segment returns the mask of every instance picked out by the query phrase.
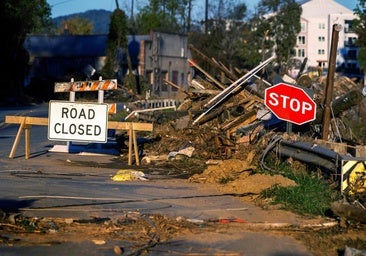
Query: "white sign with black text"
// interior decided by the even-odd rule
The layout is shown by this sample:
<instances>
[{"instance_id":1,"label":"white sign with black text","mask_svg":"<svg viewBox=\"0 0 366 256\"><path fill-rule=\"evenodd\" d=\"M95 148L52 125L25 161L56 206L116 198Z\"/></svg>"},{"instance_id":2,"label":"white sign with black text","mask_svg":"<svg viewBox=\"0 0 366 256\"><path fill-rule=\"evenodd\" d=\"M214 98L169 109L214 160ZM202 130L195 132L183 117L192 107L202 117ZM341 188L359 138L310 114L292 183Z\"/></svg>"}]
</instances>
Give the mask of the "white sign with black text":
<instances>
[{"instance_id":1,"label":"white sign with black text","mask_svg":"<svg viewBox=\"0 0 366 256\"><path fill-rule=\"evenodd\" d=\"M108 116L108 105L101 103L82 103L59 101L50 101L49 105L48 132L48 139L51 140L67 141L86 142L107 142Z\"/></svg>"}]
</instances>

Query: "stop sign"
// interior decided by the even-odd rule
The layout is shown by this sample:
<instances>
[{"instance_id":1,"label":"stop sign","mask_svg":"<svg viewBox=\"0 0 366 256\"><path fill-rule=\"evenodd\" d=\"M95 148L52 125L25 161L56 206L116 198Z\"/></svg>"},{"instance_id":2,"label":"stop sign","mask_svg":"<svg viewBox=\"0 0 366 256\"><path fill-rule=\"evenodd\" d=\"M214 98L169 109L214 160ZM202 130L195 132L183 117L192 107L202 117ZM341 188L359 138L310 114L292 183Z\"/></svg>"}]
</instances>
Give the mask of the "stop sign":
<instances>
[{"instance_id":1,"label":"stop sign","mask_svg":"<svg viewBox=\"0 0 366 256\"><path fill-rule=\"evenodd\" d=\"M265 90L265 104L279 119L283 120L300 125L304 124L313 120L316 118L316 104L308 94L302 89L298 87L288 84L283 83L279 83L275 85L266 89Z\"/></svg>"}]
</instances>

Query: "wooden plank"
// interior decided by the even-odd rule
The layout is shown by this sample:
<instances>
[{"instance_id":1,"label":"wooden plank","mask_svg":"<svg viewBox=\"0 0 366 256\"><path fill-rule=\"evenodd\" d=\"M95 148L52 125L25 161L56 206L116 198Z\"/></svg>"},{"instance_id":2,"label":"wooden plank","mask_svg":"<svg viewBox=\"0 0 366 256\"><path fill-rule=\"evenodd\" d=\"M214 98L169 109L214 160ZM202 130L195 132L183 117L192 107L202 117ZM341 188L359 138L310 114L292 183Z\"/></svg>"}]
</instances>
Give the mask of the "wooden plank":
<instances>
[{"instance_id":1,"label":"wooden plank","mask_svg":"<svg viewBox=\"0 0 366 256\"><path fill-rule=\"evenodd\" d=\"M15 139L10 153L9 156L9 158L14 158L15 152L19 144L21 136L23 129L25 126L26 119L23 117L22 121L20 125Z\"/></svg>"},{"instance_id":2,"label":"wooden plank","mask_svg":"<svg viewBox=\"0 0 366 256\"><path fill-rule=\"evenodd\" d=\"M244 126L253 122L257 120L257 119L256 115L252 115L246 119L241 123L236 125L237 126L230 127L229 132L232 133L236 132L236 131L240 126Z\"/></svg>"},{"instance_id":3,"label":"wooden plank","mask_svg":"<svg viewBox=\"0 0 366 256\"><path fill-rule=\"evenodd\" d=\"M236 80L239 78L234 74L227 68L221 63L219 64L214 58L210 58L205 55L200 51L193 46L190 43L189 48L197 53L202 59L206 61L210 64L224 72L227 77L232 80Z\"/></svg>"},{"instance_id":4,"label":"wooden plank","mask_svg":"<svg viewBox=\"0 0 366 256\"><path fill-rule=\"evenodd\" d=\"M138 147L136 134L135 130L132 130L132 134L133 140L134 151L135 157L136 165L139 166L139 160Z\"/></svg>"},{"instance_id":5,"label":"wooden plank","mask_svg":"<svg viewBox=\"0 0 366 256\"><path fill-rule=\"evenodd\" d=\"M48 124L48 118L33 117L25 116L6 116L5 119L5 123L21 124L23 121L24 119L25 123L25 124L34 125L43 125L47 126Z\"/></svg>"},{"instance_id":6,"label":"wooden plank","mask_svg":"<svg viewBox=\"0 0 366 256\"><path fill-rule=\"evenodd\" d=\"M152 131L153 129L153 124L151 123L136 123L124 122L112 121L108 121L108 127L109 129L124 130L129 130L130 128L130 124L132 124L132 126L133 130L138 131Z\"/></svg>"},{"instance_id":7,"label":"wooden plank","mask_svg":"<svg viewBox=\"0 0 366 256\"><path fill-rule=\"evenodd\" d=\"M5 123L21 124L25 120L25 124L32 125L41 125L48 126L48 118L33 117L17 116L6 116L5 119ZM125 130L129 130L130 128L130 122L128 122L108 121L108 129ZM133 125L133 130L138 131L152 131L153 129L153 124L151 123L132 123Z\"/></svg>"},{"instance_id":8,"label":"wooden plank","mask_svg":"<svg viewBox=\"0 0 366 256\"><path fill-rule=\"evenodd\" d=\"M206 72L197 64L192 60L190 59L188 59L188 61L191 65L195 67L199 70L207 77L214 82L215 85L220 88L224 90L225 88L225 86L224 86L218 81L213 77Z\"/></svg>"},{"instance_id":9,"label":"wooden plank","mask_svg":"<svg viewBox=\"0 0 366 256\"><path fill-rule=\"evenodd\" d=\"M184 93L188 96L190 96L190 94L180 86L177 85L170 81L166 79L163 79L163 82L166 83L166 84L171 86L175 88L179 91L183 92Z\"/></svg>"},{"instance_id":10,"label":"wooden plank","mask_svg":"<svg viewBox=\"0 0 366 256\"><path fill-rule=\"evenodd\" d=\"M25 159L29 159L30 155L30 133L31 125L27 125L27 123L24 128L25 132Z\"/></svg>"},{"instance_id":11,"label":"wooden plank","mask_svg":"<svg viewBox=\"0 0 366 256\"><path fill-rule=\"evenodd\" d=\"M256 120L257 119L255 110L252 110L248 112L235 118L228 123L222 126L221 129L225 131L230 129L230 133L232 132L233 128L238 126L239 125L243 125L248 124Z\"/></svg>"},{"instance_id":12,"label":"wooden plank","mask_svg":"<svg viewBox=\"0 0 366 256\"><path fill-rule=\"evenodd\" d=\"M48 118L44 118L23 116L5 116L5 122L15 124L21 124L20 125L10 153L8 158L13 158L21 138L22 131L25 130L25 157L27 160L30 156L30 130L32 125L41 125L48 126ZM134 150L136 163L139 166L138 146L137 144L136 131L153 131L153 123L141 123L123 122L111 121L107 123L109 129L124 130L128 130L129 136L129 147L128 164L131 165L132 163L132 150ZM131 148L134 147L134 149Z\"/></svg>"},{"instance_id":13,"label":"wooden plank","mask_svg":"<svg viewBox=\"0 0 366 256\"><path fill-rule=\"evenodd\" d=\"M130 127L128 131L129 138L129 142L128 149L129 147L128 158L128 165L132 165L132 154L133 138L132 139L133 132L132 125L130 122Z\"/></svg>"},{"instance_id":14,"label":"wooden plank","mask_svg":"<svg viewBox=\"0 0 366 256\"><path fill-rule=\"evenodd\" d=\"M206 89L202 89L196 90L198 89L194 89L190 91L193 93L208 94L212 95L216 95L220 93L222 91L214 90Z\"/></svg>"}]
</instances>

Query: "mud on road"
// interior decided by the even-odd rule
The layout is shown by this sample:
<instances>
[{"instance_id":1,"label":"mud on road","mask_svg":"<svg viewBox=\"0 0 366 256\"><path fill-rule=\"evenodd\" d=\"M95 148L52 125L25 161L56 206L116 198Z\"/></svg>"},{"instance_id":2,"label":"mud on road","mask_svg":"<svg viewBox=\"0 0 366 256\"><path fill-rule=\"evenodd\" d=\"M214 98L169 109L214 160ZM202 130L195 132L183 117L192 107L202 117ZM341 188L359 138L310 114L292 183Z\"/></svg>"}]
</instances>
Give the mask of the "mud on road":
<instances>
[{"instance_id":1,"label":"mud on road","mask_svg":"<svg viewBox=\"0 0 366 256\"><path fill-rule=\"evenodd\" d=\"M195 164L196 168L192 168L192 161L171 161L139 166L138 170L143 170L147 176L163 179L179 179L183 182L192 182L215 186L217 191L237 197L244 202L261 206L262 211L253 214L265 214L268 218L268 222L252 223L240 218L194 219L188 219L183 216L175 217L153 214L145 214L138 211L126 211L114 218L107 218L96 216L91 216L85 219L34 217L24 216L21 212L1 212L0 219L0 245L2 249L35 247L52 248L66 244L78 244L80 251L89 251L90 255L243 255L233 248L232 242L242 239L253 239L259 234L267 234L269 239L285 238L287 237L295 239L305 247L304 256L308 250L313 255L343 255L345 248L366 248L366 230L365 225L358 223L348 223L346 227L339 225L339 220L321 217L312 217L300 216L258 199L259 191L279 183L284 186L293 186L294 182L279 175L251 174L252 167L245 161L230 159L206 165ZM125 161L119 157L112 157L107 161L83 161L80 157L67 156L58 158L52 162L52 166L66 166L71 167L75 170L89 168L88 175L93 175L95 170L108 168L116 170L124 167L120 164ZM35 158L31 159L34 169L41 173L45 168L44 159ZM18 161L14 166L21 169L30 168L28 162ZM220 181L228 172L235 178L231 181L224 184ZM6 165L14 165L12 158L1 161ZM298 220L298 225L294 225L285 220L294 219Z\"/></svg>"}]
</instances>

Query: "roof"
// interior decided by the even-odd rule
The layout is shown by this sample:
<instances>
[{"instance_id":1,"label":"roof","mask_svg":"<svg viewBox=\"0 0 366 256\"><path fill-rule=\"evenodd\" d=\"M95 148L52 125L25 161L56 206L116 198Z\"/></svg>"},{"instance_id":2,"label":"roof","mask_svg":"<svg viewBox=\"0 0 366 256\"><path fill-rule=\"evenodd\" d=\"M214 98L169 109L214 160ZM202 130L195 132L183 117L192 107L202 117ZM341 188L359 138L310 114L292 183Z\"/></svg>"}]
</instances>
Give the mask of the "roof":
<instances>
[{"instance_id":1,"label":"roof","mask_svg":"<svg viewBox=\"0 0 366 256\"><path fill-rule=\"evenodd\" d=\"M107 35L27 35L24 45L25 49L29 52L30 55L40 57L73 57L77 56L81 57L94 56L92 57L101 56L106 56L106 49ZM140 42L141 40L145 40L149 39L149 36L144 35L140 36L135 36L136 41ZM131 41L133 37L128 35L128 40Z\"/></svg>"},{"instance_id":2,"label":"roof","mask_svg":"<svg viewBox=\"0 0 366 256\"><path fill-rule=\"evenodd\" d=\"M328 15L333 14L353 14L353 11L338 3L332 0L310 0L308 1L304 1L301 5L303 11L302 13L302 17L308 18L312 17L313 18L317 18L317 17L321 18L328 17Z\"/></svg>"}]
</instances>

